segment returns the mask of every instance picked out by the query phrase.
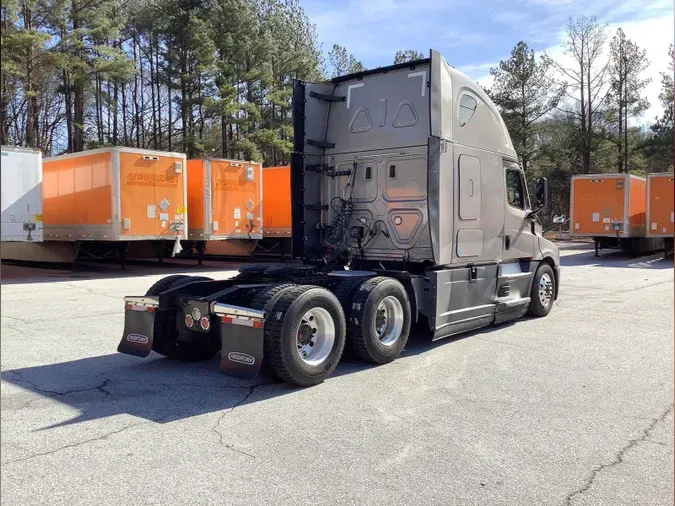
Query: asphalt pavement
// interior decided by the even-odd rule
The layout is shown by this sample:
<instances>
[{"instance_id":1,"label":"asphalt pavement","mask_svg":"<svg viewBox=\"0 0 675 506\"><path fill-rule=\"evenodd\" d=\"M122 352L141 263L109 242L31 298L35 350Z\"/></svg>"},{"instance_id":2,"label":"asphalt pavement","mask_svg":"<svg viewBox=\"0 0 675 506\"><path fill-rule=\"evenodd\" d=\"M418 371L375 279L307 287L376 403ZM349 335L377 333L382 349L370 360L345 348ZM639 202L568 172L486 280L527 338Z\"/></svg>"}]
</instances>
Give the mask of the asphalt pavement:
<instances>
[{"instance_id":1,"label":"asphalt pavement","mask_svg":"<svg viewBox=\"0 0 675 506\"><path fill-rule=\"evenodd\" d=\"M111 267L76 273L2 265L1 299L1 501L3 505L174 505L371 505L673 505L673 259L633 258L605 251L596 259L589 244L566 244L562 246L562 280L559 298L548 318L527 319L432 343L416 336L397 361L377 368L354 360L342 363L331 378L315 387L300 390L264 376L250 383L220 375L217 358L203 363L183 364L152 355L145 360L116 353L123 326L123 295L140 295L161 276L178 271L221 278L233 275L237 266L210 262L202 268L187 264L164 268L132 266L124 274Z\"/></svg>"}]
</instances>

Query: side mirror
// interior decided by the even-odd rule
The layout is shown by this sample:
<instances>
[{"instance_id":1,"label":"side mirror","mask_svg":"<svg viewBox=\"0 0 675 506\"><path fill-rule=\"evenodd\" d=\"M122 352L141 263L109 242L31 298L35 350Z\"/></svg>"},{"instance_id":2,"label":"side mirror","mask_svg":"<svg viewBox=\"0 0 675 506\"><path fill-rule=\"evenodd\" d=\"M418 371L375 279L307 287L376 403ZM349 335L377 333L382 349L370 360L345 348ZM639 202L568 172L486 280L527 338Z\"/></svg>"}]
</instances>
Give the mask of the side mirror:
<instances>
[{"instance_id":1,"label":"side mirror","mask_svg":"<svg viewBox=\"0 0 675 506\"><path fill-rule=\"evenodd\" d=\"M548 206L548 183L546 178L538 178L536 182L536 188L535 192L536 198L536 209L546 209Z\"/></svg>"}]
</instances>

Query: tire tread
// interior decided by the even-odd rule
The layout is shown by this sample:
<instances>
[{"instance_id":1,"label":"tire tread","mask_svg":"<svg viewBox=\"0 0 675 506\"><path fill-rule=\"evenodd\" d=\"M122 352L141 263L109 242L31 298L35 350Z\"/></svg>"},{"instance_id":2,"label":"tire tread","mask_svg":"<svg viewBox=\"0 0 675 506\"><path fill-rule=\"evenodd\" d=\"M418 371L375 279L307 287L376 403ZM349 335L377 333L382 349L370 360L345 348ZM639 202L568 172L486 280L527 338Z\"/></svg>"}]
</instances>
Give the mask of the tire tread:
<instances>
[{"instance_id":1,"label":"tire tread","mask_svg":"<svg viewBox=\"0 0 675 506\"><path fill-rule=\"evenodd\" d=\"M347 343L352 351L359 357L364 360L373 363L379 364L384 363L382 359L371 352L367 345L367 338L364 331L363 323L367 300L374 289L380 284L393 278L378 276L366 280L360 286L353 295L348 307L349 316L347 319ZM400 339L405 339L407 343L408 336L401 335ZM363 286L371 287L362 291ZM409 335L410 329L407 330Z\"/></svg>"}]
</instances>

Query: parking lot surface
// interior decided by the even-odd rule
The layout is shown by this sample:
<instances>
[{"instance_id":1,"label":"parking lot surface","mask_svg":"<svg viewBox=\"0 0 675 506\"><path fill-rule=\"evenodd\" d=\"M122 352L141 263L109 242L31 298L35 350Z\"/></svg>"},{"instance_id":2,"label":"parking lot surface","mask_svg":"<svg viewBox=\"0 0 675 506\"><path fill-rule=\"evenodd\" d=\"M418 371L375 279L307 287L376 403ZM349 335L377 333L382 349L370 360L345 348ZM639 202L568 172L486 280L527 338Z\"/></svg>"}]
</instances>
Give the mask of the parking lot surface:
<instances>
[{"instance_id":1,"label":"parking lot surface","mask_svg":"<svg viewBox=\"0 0 675 506\"><path fill-rule=\"evenodd\" d=\"M237 266L224 264L155 268L133 266L123 274L113 268L80 273L9 266L2 266L1 389L1 499L3 505L181 504L276 505L393 504L492 505L673 505L673 261L654 257L632 258L605 251L596 259L588 244L562 244L562 278L559 298L548 318L523 320L432 343L419 338L411 340L401 358L380 368L350 360L340 365L332 377L319 386L300 390L263 376L251 384L218 374L218 358L203 363L181 364L154 354L144 360L116 353L123 326L123 295L140 295L161 276L181 271L221 278L233 275Z\"/></svg>"}]
</instances>

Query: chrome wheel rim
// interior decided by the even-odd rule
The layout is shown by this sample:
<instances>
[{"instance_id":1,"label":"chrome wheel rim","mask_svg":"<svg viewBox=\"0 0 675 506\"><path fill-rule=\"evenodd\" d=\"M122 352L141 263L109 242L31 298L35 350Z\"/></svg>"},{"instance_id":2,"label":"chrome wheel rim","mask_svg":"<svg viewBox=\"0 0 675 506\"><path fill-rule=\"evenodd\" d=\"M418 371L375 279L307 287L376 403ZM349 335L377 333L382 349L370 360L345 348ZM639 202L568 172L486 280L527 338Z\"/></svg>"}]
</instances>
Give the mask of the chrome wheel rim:
<instances>
[{"instance_id":1,"label":"chrome wheel rim","mask_svg":"<svg viewBox=\"0 0 675 506\"><path fill-rule=\"evenodd\" d=\"M548 273L543 273L539 281L538 293L540 302L544 307L548 306L552 299L553 285L552 279Z\"/></svg>"},{"instance_id":2,"label":"chrome wheel rim","mask_svg":"<svg viewBox=\"0 0 675 506\"><path fill-rule=\"evenodd\" d=\"M401 303L395 296L386 296L380 303L377 308L375 323L375 332L381 344L385 346L393 346L399 339L402 333L404 318L403 308Z\"/></svg>"},{"instance_id":3,"label":"chrome wheel rim","mask_svg":"<svg viewBox=\"0 0 675 506\"><path fill-rule=\"evenodd\" d=\"M336 333L333 319L329 312L325 309L316 307L309 310L304 314L296 333L296 345L298 354L303 362L312 366L317 366L324 362L330 354L334 346Z\"/></svg>"}]
</instances>

